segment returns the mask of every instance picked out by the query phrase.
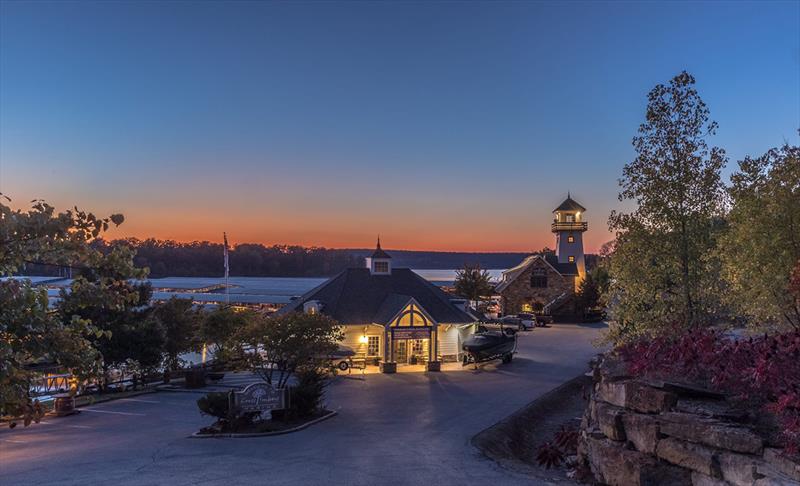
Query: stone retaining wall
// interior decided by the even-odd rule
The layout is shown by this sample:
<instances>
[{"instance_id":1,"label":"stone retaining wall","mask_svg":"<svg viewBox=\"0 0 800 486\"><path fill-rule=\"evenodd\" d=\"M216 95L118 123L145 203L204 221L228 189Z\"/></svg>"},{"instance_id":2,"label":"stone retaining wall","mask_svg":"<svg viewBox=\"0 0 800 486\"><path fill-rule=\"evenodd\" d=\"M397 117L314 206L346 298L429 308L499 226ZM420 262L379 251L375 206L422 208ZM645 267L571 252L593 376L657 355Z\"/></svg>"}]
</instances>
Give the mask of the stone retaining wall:
<instances>
[{"instance_id":1,"label":"stone retaining wall","mask_svg":"<svg viewBox=\"0 0 800 486\"><path fill-rule=\"evenodd\" d=\"M786 458L768 433L755 425L752 413L735 407L723 395L683 384L635 379L625 374L621 365L611 358L604 357L595 365L593 392L582 421L578 450L578 462L589 470L597 482L603 484L633 486L639 485L756 486L800 485L800 463Z\"/></svg>"}]
</instances>

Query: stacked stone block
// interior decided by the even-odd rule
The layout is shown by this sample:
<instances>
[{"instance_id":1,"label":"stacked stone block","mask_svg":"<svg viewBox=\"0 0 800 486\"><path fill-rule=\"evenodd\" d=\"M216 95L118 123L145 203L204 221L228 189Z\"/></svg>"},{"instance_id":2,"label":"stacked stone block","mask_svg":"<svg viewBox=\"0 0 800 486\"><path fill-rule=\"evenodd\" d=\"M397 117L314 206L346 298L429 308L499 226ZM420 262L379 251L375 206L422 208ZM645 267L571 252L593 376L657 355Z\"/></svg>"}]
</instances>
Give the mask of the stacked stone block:
<instances>
[{"instance_id":1,"label":"stacked stone block","mask_svg":"<svg viewBox=\"0 0 800 486\"><path fill-rule=\"evenodd\" d=\"M594 367L594 386L587 409L582 421L578 452L579 463L589 469L597 483L612 485L774 486L800 485L800 463L786 456L769 435L756 428L752 420L755 411L742 410L731 404L724 395L686 384L635 379L625 374L622 366L611 357L602 357Z\"/></svg>"}]
</instances>

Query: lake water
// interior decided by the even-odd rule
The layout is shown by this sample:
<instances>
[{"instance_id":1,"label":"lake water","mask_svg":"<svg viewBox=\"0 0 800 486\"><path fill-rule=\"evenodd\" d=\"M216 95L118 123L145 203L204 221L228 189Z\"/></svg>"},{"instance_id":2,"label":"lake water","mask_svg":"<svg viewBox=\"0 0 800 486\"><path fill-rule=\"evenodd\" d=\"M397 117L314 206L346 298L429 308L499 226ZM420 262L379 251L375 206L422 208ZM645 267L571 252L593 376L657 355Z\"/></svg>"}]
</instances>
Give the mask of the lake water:
<instances>
[{"instance_id":1,"label":"lake water","mask_svg":"<svg viewBox=\"0 0 800 486\"><path fill-rule=\"evenodd\" d=\"M328 278L254 277L229 277L228 297L231 303L254 304L286 304L295 296L299 296L325 282ZM154 289L154 299L165 300L172 296L192 299L197 302L222 302L225 298L223 285L226 281L221 277L168 277L164 278L149 279ZM420 276L440 286L452 285L456 275L456 270L422 269L414 269ZM69 285L70 279L56 280L49 278L47 284L50 298L56 298L61 287ZM502 270L488 270L494 280L499 280Z\"/></svg>"}]
</instances>

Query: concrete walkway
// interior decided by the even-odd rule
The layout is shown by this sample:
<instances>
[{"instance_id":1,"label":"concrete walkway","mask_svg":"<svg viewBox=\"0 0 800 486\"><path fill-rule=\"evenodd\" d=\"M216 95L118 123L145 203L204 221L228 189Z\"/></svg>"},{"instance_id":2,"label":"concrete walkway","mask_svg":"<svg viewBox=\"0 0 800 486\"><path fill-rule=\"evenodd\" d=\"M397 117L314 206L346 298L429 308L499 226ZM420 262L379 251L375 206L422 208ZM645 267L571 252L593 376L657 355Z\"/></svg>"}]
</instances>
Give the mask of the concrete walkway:
<instances>
[{"instance_id":1,"label":"concrete walkway","mask_svg":"<svg viewBox=\"0 0 800 486\"><path fill-rule=\"evenodd\" d=\"M487 484L492 485L535 484L530 478L506 471L484 458L468 443L471 437L561 383L587 370L587 361L598 351L592 344L604 325L558 325L521 334L517 356L510 365L492 364L459 372L378 374L336 378L328 392L329 408L337 409L340 415L295 434L251 439L186 439L188 435L212 421L199 415L195 403L200 394L163 392L86 407L78 416L45 419L45 423L25 429L0 430L0 482L3 486L33 484L115 484L168 484L172 486L196 484L343 485ZM234 375L224 381L247 383L247 375Z\"/></svg>"}]
</instances>

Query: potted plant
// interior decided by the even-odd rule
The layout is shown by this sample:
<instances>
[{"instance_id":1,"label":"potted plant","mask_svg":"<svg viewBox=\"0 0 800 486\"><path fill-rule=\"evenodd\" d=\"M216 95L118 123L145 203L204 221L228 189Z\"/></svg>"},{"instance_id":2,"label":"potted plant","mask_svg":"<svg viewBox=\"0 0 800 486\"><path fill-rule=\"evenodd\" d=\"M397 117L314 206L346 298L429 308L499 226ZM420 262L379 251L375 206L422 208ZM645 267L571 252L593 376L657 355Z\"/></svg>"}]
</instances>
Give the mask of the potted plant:
<instances>
[{"instance_id":1,"label":"potted plant","mask_svg":"<svg viewBox=\"0 0 800 486\"><path fill-rule=\"evenodd\" d=\"M416 355L411 355L409 359L409 364L414 365L416 365L418 361L418 359Z\"/></svg>"}]
</instances>

